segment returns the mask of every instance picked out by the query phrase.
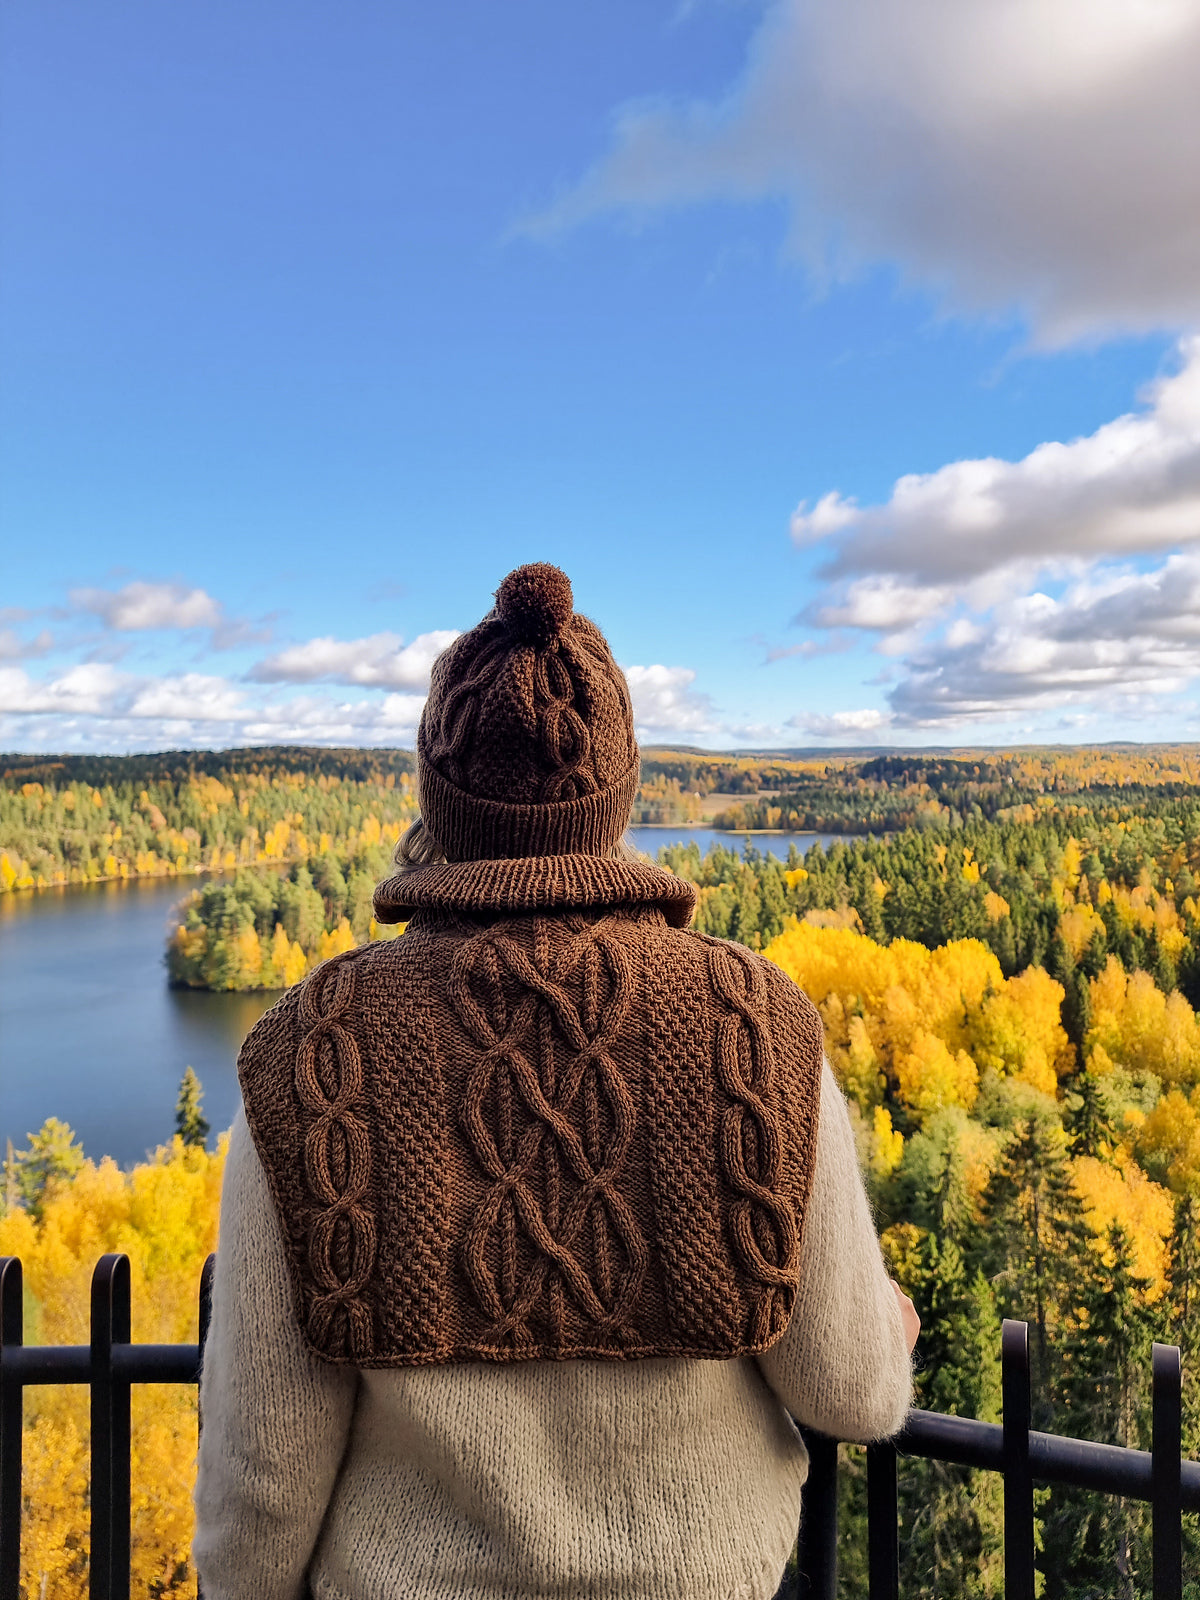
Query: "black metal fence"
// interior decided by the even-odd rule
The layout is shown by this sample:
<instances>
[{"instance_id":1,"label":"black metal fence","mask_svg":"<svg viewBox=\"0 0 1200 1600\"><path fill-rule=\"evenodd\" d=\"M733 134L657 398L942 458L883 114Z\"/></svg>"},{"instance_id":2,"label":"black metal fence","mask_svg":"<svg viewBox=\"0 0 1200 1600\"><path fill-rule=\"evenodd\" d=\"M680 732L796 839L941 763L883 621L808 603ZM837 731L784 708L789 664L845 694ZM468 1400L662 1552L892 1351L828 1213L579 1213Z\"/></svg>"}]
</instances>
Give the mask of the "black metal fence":
<instances>
[{"instance_id":1,"label":"black metal fence","mask_svg":"<svg viewBox=\"0 0 1200 1600\"><path fill-rule=\"evenodd\" d=\"M1034 1600L1034 1482L1059 1483L1150 1503L1153 1521L1153 1600L1182 1600L1182 1514L1200 1511L1200 1464L1181 1460L1181 1363L1177 1347L1154 1345L1152 1450L1146 1452L1032 1432L1027 1324L1007 1321L1003 1330L1003 1425L913 1411L897 1440L867 1447L869 1600L900 1600L897 1458L908 1454L1003 1474L1005 1600ZM98 1261L92 1279L90 1344L76 1347L24 1347L21 1261L0 1256L0 1600L20 1600L23 1390L30 1385L69 1383L90 1384L91 1422L89 1600L130 1600L130 1392L133 1383L195 1383L207 1330L215 1256L209 1256L201 1276L198 1345L132 1345L129 1258L111 1253ZM837 1441L807 1433L811 1466L797 1551L797 1592L805 1600L835 1600L837 1576Z\"/></svg>"},{"instance_id":2,"label":"black metal fence","mask_svg":"<svg viewBox=\"0 0 1200 1600\"><path fill-rule=\"evenodd\" d=\"M130 1260L123 1254L107 1254L98 1261L92 1277L90 1342L88 1346L25 1347L23 1341L24 1298L21 1262L15 1257L0 1257L0 1600L20 1600L23 1390L32 1384L90 1384L90 1498L89 1600L130 1600L130 1401L132 1383L196 1383L209 1317L214 1256L209 1255L202 1272L199 1294L199 1343L174 1345L131 1344Z\"/></svg>"},{"instance_id":3,"label":"black metal fence","mask_svg":"<svg viewBox=\"0 0 1200 1600\"><path fill-rule=\"evenodd\" d=\"M1005 1320L1002 1335L1002 1425L914 1410L896 1440L867 1447L869 1600L900 1600L897 1457L914 1456L1002 1473L1004 1486L1004 1600L1035 1600L1034 1482L1066 1485L1150 1503L1152 1513L1152 1600L1183 1600L1182 1514L1200 1511L1200 1463L1181 1460L1182 1374L1179 1348L1155 1343L1152 1355L1152 1450L1147 1452L1036 1432L1031 1429L1031 1387L1027 1324ZM832 1600L836 1593L838 1532L837 1442L818 1435L805 1434L812 1462L798 1547L798 1595L804 1600Z\"/></svg>"}]
</instances>

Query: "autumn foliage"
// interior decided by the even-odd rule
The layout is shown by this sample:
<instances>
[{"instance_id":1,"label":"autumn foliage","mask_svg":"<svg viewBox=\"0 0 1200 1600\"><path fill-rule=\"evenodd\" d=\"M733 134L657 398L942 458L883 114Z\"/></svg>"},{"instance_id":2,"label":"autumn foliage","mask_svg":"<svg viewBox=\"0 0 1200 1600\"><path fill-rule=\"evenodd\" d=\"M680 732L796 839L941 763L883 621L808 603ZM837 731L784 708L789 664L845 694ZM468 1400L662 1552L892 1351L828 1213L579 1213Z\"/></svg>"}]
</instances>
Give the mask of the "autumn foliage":
<instances>
[{"instance_id":1,"label":"autumn foliage","mask_svg":"<svg viewBox=\"0 0 1200 1600\"><path fill-rule=\"evenodd\" d=\"M999 1319L1015 1316L1031 1324L1036 1428L1143 1448L1149 1444L1149 1348L1155 1338L1184 1347L1186 1451L1200 1455L1200 905L1200 756L1191 748L802 759L707 756L699 752L645 752L638 820L693 818L705 796L728 795L738 825L825 827L852 837L780 859L761 851L669 845L659 862L697 885L696 929L764 951L798 982L822 1011L831 1062L849 1099L887 1260L923 1315L918 1404L997 1421ZM407 757L397 752L248 752L168 771L83 757L67 771L15 771L0 783L0 891L126 873L222 869L187 903L169 947L172 981L214 988L286 988L324 958L375 936L370 894L416 804ZM104 1250L126 1250L134 1268L134 1339L193 1339L199 1265L214 1243L221 1157L178 1139L132 1173L71 1158L56 1127L22 1170L46 1176L0 1218L0 1251L23 1258L29 1290L29 1342L84 1343L91 1267ZM24 1593L81 1597L86 1586L87 1404L82 1388L27 1393ZM981 1597L1002 1593L1001 1504L995 1482L953 1467L910 1461L904 1470L905 1593ZM135 1593L188 1593L189 1492L195 1439L195 1392L135 1389ZM1105 1592L1118 1566L1127 1595L1148 1594L1148 1519L1134 1502L1088 1500L1059 1486L1038 1493L1045 1600L1075 1600ZM850 1472L845 1528L862 1516L862 1480ZM866 1592L848 1544L844 1592ZM1200 1569L1193 1528L1187 1559Z\"/></svg>"},{"instance_id":2,"label":"autumn foliage","mask_svg":"<svg viewBox=\"0 0 1200 1600\"><path fill-rule=\"evenodd\" d=\"M393 841L417 813L409 757L406 753L267 750L134 758L66 758L29 762L0 774L0 893L141 877L182 876L304 862L337 841L373 828Z\"/></svg>"},{"instance_id":3,"label":"autumn foliage","mask_svg":"<svg viewBox=\"0 0 1200 1600\"><path fill-rule=\"evenodd\" d=\"M124 1173L109 1159L84 1162L74 1177L49 1181L35 1217L28 1207L12 1206L0 1219L0 1255L16 1255L23 1264L26 1309L24 1337L27 1344L87 1345L91 1276L98 1257L117 1250L130 1258L134 1342L177 1343L197 1341L197 1292L203 1260L215 1248L225 1138L214 1154L177 1136L148 1162ZM25 1597L83 1600L88 1591L89 1402L85 1385L26 1388L22 1496L22 1587ZM192 1528L191 1496L197 1435L196 1390L190 1385L135 1385L132 1394L132 1593L139 1595L195 1595L195 1578L188 1562Z\"/></svg>"},{"instance_id":4,"label":"autumn foliage","mask_svg":"<svg viewBox=\"0 0 1200 1600\"><path fill-rule=\"evenodd\" d=\"M1178 989L1165 995L1145 971L1127 972L1112 954L1085 987L1087 1024L1076 1047L1064 1026L1065 986L1038 966L1005 978L995 952L977 938L930 947L902 938L885 945L848 926L823 925L821 913L809 921L791 920L765 950L820 1006L830 1058L855 1111L862 1157L892 1270L917 1302L925 1325L917 1384L921 1404L991 1421L999 1420L996 1351L1001 1316L1024 1319L1033 1330L1035 1427L1140 1448L1149 1446L1149 1346L1154 1338L1184 1346L1186 1450L1200 1452L1200 1312L1195 1293L1200 1215L1200 1036L1196 1013ZM973 1485L961 1469L913 1463L906 1471L906 1567L918 1594L1000 1595L1001 1506L989 1486ZM1041 1559L1048 1592L1072 1599L1095 1593L1116 1562L1125 1564L1131 1596L1149 1593L1146 1517L1127 1502L1093 1502L1060 1487L1046 1493Z\"/></svg>"}]
</instances>

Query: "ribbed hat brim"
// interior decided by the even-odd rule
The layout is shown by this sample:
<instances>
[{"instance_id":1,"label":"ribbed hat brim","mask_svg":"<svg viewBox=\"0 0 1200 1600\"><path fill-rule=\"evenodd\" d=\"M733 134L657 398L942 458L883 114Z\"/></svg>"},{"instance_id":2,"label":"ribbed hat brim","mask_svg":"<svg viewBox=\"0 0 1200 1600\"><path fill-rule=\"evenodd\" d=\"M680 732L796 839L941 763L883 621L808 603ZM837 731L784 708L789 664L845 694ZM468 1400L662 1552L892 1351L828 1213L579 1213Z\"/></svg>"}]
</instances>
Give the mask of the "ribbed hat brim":
<instances>
[{"instance_id":1,"label":"ribbed hat brim","mask_svg":"<svg viewBox=\"0 0 1200 1600\"><path fill-rule=\"evenodd\" d=\"M424 760L418 742L418 777L423 821L449 860L508 859L580 853L603 856L620 838L628 823L639 780L639 767L636 761L624 776L608 788L572 800L531 804L496 801L466 792L448 781L430 762Z\"/></svg>"}]
</instances>

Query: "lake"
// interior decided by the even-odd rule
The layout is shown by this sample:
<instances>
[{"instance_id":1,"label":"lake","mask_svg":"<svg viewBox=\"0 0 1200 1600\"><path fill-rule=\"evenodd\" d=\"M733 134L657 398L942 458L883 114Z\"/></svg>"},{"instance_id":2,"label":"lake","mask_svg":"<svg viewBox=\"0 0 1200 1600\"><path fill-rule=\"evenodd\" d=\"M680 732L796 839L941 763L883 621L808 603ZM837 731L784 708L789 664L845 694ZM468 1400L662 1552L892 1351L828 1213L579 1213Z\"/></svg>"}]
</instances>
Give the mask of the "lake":
<instances>
[{"instance_id":1,"label":"lake","mask_svg":"<svg viewBox=\"0 0 1200 1600\"><path fill-rule=\"evenodd\" d=\"M122 1166L139 1160L171 1136L178 1085L187 1065L193 1066L204 1088L204 1111L214 1131L228 1127L240 1102L234 1061L243 1036L277 996L268 992L229 994L170 989L166 979L163 948L180 904L200 880L144 879L62 890L0 895L0 1153L9 1137L17 1148L52 1115L71 1124L89 1156L112 1155ZM746 836L704 828L632 828L634 842L653 857L663 845L694 838L702 851L719 842L740 851ZM839 836L808 834L752 835L752 844L785 859L793 841L802 852L816 842L830 843Z\"/></svg>"}]
</instances>

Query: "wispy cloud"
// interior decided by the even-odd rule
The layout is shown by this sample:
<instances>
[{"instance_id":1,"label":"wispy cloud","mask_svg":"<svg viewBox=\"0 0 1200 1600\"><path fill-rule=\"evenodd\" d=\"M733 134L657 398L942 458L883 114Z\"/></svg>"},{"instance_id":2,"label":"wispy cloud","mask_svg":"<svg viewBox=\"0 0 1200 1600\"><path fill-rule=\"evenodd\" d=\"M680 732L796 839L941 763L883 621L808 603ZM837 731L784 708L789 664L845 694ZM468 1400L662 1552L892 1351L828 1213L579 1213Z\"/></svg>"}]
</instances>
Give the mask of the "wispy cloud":
<instances>
[{"instance_id":1,"label":"wispy cloud","mask_svg":"<svg viewBox=\"0 0 1200 1600\"><path fill-rule=\"evenodd\" d=\"M817 738L852 739L863 739L886 730L892 723L892 716L877 708L862 708L831 713L800 713L788 719L787 726Z\"/></svg>"},{"instance_id":2,"label":"wispy cloud","mask_svg":"<svg viewBox=\"0 0 1200 1600\"><path fill-rule=\"evenodd\" d=\"M201 588L187 588L181 584L134 581L115 591L91 587L77 587L70 591L70 603L78 610L95 615L109 628L120 632L173 629L216 628L225 620L222 606Z\"/></svg>"},{"instance_id":3,"label":"wispy cloud","mask_svg":"<svg viewBox=\"0 0 1200 1600\"><path fill-rule=\"evenodd\" d=\"M642 101L617 113L611 151L558 201L523 226L532 234L549 232L611 209L642 212L710 200L758 201L782 196L792 209L794 241L820 276L845 273L862 261L886 259L942 291L961 310L1023 309L1043 342L1057 344L1092 334L1190 326L1200 321L1200 94L1200 12L1193 0L1007 0L775 0L752 39L743 73L719 101Z\"/></svg>"},{"instance_id":4,"label":"wispy cloud","mask_svg":"<svg viewBox=\"0 0 1200 1600\"><path fill-rule=\"evenodd\" d=\"M425 696L395 693L348 701L317 695L262 694L252 698L244 684L216 675L189 672L152 677L120 671L107 663L83 663L43 680L36 680L19 667L0 668L0 742L10 748L49 748L150 750L173 746L226 746L261 743L412 744Z\"/></svg>"},{"instance_id":5,"label":"wispy cloud","mask_svg":"<svg viewBox=\"0 0 1200 1600\"><path fill-rule=\"evenodd\" d=\"M353 640L339 640L331 636L319 637L285 649L253 666L248 676L257 682L314 683L320 682L410 690L427 690L434 661L459 635L453 630L435 630L421 634L406 646L399 634L384 632Z\"/></svg>"},{"instance_id":6,"label":"wispy cloud","mask_svg":"<svg viewBox=\"0 0 1200 1600\"><path fill-rule=\"evenodd\" d=\"M14 660L34 658L48 654L54 647L54 638L48 630L42 629L33 639L24 639L12 628L0 627L0 660Z\"/></svg>"},{"instance_id":7,"label":"wispy cloud","mask_svg":"<svg viewBox=\"0 0 1200 1600\"><path fill-rule=\"evenodd\" d=\"M763 665L772 665L785 660L793 659L808 660L842 651L848 647L848 640L834 633L828 633L823 637L805 639L789 645L772 645L761 635L755 635L752 641L763 649ZM805 619L797 617L798 622Z\"/></svg>"}]
</instances>

